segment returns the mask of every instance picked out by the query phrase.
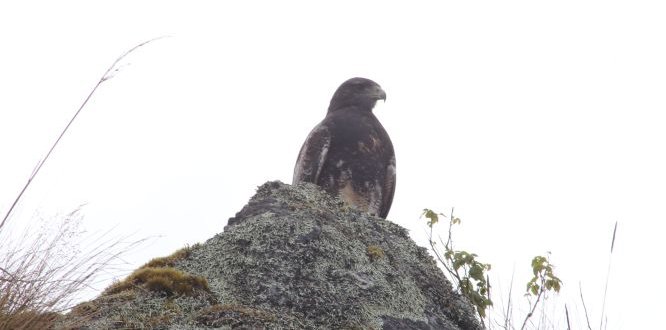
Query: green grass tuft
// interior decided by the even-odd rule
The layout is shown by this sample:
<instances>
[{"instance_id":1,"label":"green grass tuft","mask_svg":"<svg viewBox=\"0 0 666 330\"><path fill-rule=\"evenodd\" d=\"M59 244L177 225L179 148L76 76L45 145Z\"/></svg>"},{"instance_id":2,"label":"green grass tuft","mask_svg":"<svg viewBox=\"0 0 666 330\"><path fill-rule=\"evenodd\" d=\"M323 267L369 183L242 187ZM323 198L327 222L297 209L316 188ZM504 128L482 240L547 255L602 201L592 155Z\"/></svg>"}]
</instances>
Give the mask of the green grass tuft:
<instances>
[{"instance_id":1,"label":"green grass tuft","mask_svg":"<svg viewBox=\"0 0 666 330\"><path fill-rule=\"evenodd\" d=\"M206 278L191 275L171 267L160 268L152 267L145 267L137 270L125 279L119 282L113 284L104 291L102 295L111 295L137 288L142 288L148 291L162 293L168 296L179 295L193 296L200 291L210 291Z\"/></svg>"},{"instance_id":2,"label":"green grass tuft","mask_svg":"<svg viewBox=\"0 0 666 330\"><path fill-rule=\"evenodd\" d=\"M176 262L187 258L190 256L193 249L199 246L199 244L195 244L194 246L190 247L185 247L180 249L168 256L164 257L155 258L151 260L147 263L139 268L149 268L170 267L174 267Z\"/></svg>"}]
</instances>

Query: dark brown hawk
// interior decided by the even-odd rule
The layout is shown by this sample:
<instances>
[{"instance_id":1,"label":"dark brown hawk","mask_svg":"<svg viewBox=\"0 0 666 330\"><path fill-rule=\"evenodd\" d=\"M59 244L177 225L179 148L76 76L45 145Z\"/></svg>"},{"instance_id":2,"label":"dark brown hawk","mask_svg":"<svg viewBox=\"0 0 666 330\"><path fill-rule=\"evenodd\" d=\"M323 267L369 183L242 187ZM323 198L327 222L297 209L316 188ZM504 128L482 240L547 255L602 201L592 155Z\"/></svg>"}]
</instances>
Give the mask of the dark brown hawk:
<instances>
[{"instance_id":1,"label":"dark brown hawk","mask_svg":"<svg viewBox=\"0 0 666 330\"><path fill-rule=\"evenodd\" d=\"M325 118L310 132L301 149L294 169L293 184L304 182L314 183L324 188L328 193L339 196L346 203L374 215L384 218L388 215L394 195L396 180L396 170L394 150L389 136L372 111L377 101L386 99L386 94L378 84L371 80L363 78L353 78L346 81L337 89L332 98Z\"/></svg>"}]
</instances>

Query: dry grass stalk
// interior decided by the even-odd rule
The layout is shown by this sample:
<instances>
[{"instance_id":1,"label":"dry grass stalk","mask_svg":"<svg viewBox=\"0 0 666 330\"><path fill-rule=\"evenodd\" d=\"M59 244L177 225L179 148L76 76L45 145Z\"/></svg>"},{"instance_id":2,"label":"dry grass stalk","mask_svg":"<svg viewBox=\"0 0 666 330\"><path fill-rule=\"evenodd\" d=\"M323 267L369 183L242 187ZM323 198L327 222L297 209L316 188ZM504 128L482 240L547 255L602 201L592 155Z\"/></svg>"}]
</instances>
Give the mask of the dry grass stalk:
<instances>
[{"instance_id":1,"label":"dry grass stalk","mask_svg":"<svg viewBox=\"0 0 666 330\"><path fill-rule=\"evenodd\" d=\"M0 329L44 329L46 324L51 324L58 319L60 313L72 307L73 302L81 290L88 287L97 274L120 254L139 243L139 241L127 245L121 244L122 239L105 238L108 233L104 233L95 238L95 245L86 246L84 254L73 241L79 235L78 226L81 219L79 209L65 216L56 226L46 227L34 231L29 228L19 237L12 240L4 236L0 251L0 264L3 265L0 271Z\"/></svg>"},{"instance_id":2,"label":"dry grass stalk","mask_svg":"<svg viewBox=\"0 0 666 330\"><path fill-rule=\"evenodd\" d=\"M131 52L157 39L153 39L137 45L118 57L104 73L47 152L38 164L0 222L0 329L45 329L51 327L58 319L62 311L72 307L72 302L83 288L88 287L95 276L121 253L143 241L136 241L124 247L121 239L109 239L107 233L95 239L95 243L82 254L78 251L67 250L73 237L78 210L68 214L56 230L25 231L16 244L9 241L12 236L7 231L7 224L15 208L30 185L71 125L102 83L112 78L120 70L119 63Z\"/></svg>"}]
</instances>

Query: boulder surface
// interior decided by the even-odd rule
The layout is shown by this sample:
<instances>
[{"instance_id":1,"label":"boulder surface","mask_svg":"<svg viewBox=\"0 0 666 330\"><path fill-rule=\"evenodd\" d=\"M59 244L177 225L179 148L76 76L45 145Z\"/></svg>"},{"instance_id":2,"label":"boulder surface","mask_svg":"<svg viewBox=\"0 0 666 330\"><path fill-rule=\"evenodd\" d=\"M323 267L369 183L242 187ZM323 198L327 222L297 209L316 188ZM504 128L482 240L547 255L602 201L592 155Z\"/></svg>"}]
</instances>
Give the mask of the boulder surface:
<instances>
[{"instance_id":1,"label":"boulder surface","mask_svg":"<svg viewBox=\"0 0 666 330\"><path fill-rule=\"evenodd\" d=\"M474 311L466 300L456 293L426 249L418 246L411 240L405 229L389 221L363 213L346 206L338 199L330 196L314 185L304 184L294 186L275 181L263 184L244 208L229 220L223 232L202 243L181 250L168 257L154 259L123 281L114 284L94 300L80 304L68 314L63 325L76 328L225 329L233 328L261 329L482 329Z\"/></svg>"}]
</instances>

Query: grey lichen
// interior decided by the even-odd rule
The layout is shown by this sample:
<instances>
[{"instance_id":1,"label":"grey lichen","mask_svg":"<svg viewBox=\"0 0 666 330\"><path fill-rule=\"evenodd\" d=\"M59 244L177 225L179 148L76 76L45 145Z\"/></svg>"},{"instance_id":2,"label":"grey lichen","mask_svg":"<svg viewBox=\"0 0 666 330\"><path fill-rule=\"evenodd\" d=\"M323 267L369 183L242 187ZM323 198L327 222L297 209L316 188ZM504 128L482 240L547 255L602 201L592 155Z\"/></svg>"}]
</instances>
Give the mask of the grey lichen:
<instances>
[{"instance_id":1,"label":"grey lichen","mask_svg":"<svg viewBox=\"0 0 666 330\"><path fill-rule=\"evenodd\" d=\"M389 221L374 217L344 206L339 200L324 193L316 186L308 184L293 186L277 182L269 182L258 188L257 193L237 215L230 219L224 231L202 244L192 247L187 256L174 262L173 268L206 279L212 297L182 296L168 297L152 292L136 291L133 303L121 300L117 303L107 302L112 297L103 296L86 304L86 309L96 311L91 319L92 328L112 326L118 322L135 327L191 328L310 328L415 329L481 329L470 305L452 290L451 286L425 249L417 246L409 237L405 229Z\"/></svg>"}]
</instances>

